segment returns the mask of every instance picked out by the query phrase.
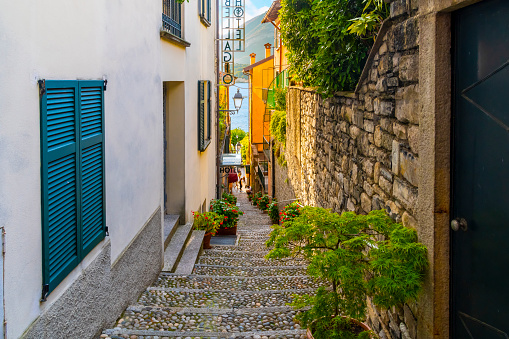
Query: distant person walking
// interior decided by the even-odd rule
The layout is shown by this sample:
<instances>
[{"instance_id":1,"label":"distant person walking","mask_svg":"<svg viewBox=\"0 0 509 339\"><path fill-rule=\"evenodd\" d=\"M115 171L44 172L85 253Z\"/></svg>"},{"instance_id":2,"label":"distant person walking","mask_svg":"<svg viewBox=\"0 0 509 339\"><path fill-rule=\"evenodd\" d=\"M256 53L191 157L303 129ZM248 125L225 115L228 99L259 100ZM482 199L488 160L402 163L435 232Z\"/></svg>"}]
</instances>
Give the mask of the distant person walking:
<instances>
[{"instance_id":1,"label":"distant person walking","mask_svg":"<svg viewBox=\"0 0 509 339\"><path fill-rule=\"evenodd\" d=\"M238 179L238 176L236 172L233 171L228 174L228 182L229 192L230 194L234 193L232 191L233 187L233 183L237 183Z\"/></svg>"}]
</instances>

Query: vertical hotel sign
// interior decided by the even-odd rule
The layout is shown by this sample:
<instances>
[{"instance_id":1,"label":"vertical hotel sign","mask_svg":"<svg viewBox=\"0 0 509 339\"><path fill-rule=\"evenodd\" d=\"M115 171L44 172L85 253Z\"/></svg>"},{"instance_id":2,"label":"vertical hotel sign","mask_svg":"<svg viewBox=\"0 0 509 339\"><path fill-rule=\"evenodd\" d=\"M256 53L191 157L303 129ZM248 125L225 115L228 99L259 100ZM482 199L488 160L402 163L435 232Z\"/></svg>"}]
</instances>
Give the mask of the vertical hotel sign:
<instances>
[{"instance_id":1,"label":"vertical hotel sign","mask_svg":"<svg viewBox=\"0 0 509 339\"><path fill-rule=\"evenodd\" d=\"M221 61L222 81L224 85L232 85L235 83L234 72L234 52L245 52L245 0L220 0L222 3L221 14L221 52L222 50Z\"/></svg>"}]
</instances>

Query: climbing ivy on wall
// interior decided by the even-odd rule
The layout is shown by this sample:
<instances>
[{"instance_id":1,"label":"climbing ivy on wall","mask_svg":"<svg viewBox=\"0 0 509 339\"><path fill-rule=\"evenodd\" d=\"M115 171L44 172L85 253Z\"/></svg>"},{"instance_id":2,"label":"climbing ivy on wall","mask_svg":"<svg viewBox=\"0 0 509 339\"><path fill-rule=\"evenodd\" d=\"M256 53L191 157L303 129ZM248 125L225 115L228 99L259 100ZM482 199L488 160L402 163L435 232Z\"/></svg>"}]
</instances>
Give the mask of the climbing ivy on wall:
<instances>
[{"instance_id":1,"label":"climbing ivy on wall","mask_svg":"<svg viewBox=\"0 0 509 339\"><path fill-rule=\"evenodd\" d=\"M316 87L323 94L329 96L338 91L346 91L354 89L359 78L373 40L359 34L358 30L354 32L348 29L365 14L376 10L377 2L366 0L281 0L281 8L280 12L282 38L289 51L288 57L290 62L295 80L300 81L306 86ZM376 24L363 32L368 35L373 34Z\"/></svg>"}]
</instances>

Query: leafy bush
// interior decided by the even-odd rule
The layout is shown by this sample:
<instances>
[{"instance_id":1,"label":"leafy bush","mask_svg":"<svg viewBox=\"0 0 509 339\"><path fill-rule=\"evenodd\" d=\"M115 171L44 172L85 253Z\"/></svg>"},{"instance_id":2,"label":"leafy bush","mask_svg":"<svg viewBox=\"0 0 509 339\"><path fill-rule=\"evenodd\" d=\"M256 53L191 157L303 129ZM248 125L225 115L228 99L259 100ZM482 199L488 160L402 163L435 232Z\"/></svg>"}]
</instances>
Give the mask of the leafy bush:
<instances>
[{"instance_id":1,"label":"leafy bush","mask_svg":"<svg viewBox=\"0 0 509 339\"><path fill-rule=\"evenodd\" d=\"M376 37L376 33L380 27L384 19L389 16L390 12L390 8L388 4L383 0L364 0L365 6L361 15L362 16L349 20L353 23L348 27L348 31L359 36L364 37Z\"/></svg>"},{"instance_id":2,"label":"leafy bush","mask_svg":"<svg viewBox=\"0 0 509 339\"><path fill-rule=\"evenodd\" d=\"M244 164L248 163L247 162L247 158L248 160L250 156L250 146L249 133L247 133L245 137L240 141L241 145L241 155L243 163Z\"/></svg>"},{"instance_id":3,"label":"leafy bush","mask_svg":"<svg viewBox=\"0 0 509 339\"><path fill-rule=\"evenodd\" d=\"M261 198L262 194L261 192L255 192L257 193L253 194L253 205L258 206L259 198Z\"/></svg>"},{"instance_id":4,"label":"leafy bush","mask_svg":"<svg viewBox=\"0 0 509 339\"><path fill-rule=\"evenodd\" d=\"M214 212L204 212L206 213L193 212L194 218L193 229L198 230L203 230L207 233L212 233L212 235L215 235L217 231L223 223L224 217Z\"/></svg>"},{"instance_id":5,"label":"leafy bush","mask_svg":"<svg viewBox=\"0 0 509 339\"><path fill-rule=\"evenodd\" d=\"M221 226L223 228L231 228L236 226L238 219L239 215L243 215L243 212L236 206L224 200L220 199L218 200L216 199L211 201L210 208L211 211L216 213L224 217L223 222Z\"/></svg>"},{"instance_id":6,"label":"leafy bush","mask_svg":"<svg viewBox=\"0 0 509 339\"><path fill-rule=\"evenodd\" d=\"M278 224L282 225L286 222L292 220L300 214L301 207L297 201L295 201L290 204L286 205L280 213L280 223Z\"/></svg>"},{"instance_id":7,"label":"leafy bush","mask_svg":"<svg viewBox=\"0 0 509 339\"><path fill-rule=\"evenodd\" d=\"M271 115L270 125L269 129L272 136L281 144L285 145L286 141L286 111L274 111Z\"/></svg>"},{"instance_id":8,"label":"leafy bush","mask_svg":"<svg viewBox=\"0 0 509 339\"><path fill-rule=\"evenodd\" d=\"M263 195L257 199L257 206L262 210L267 210L268 207L270 202L270 196L268 195Z\"/></svg>"},{"instance_id":9,"label":"leafy bush","mask_svg":"<svg viewBox=\"0 0 509 339\"><path fill-rule=\"evenodd\" d=\"M234 128L236 129L231 130L230 135L231 133L231 143L233 146L235 148L237 144L238 143L246 137L246 132L239 128Z\"/></svg>"},{"instance_id":10,"label":"leafy bush","mask_svg":"<svg viewBox=\"0 0 509 339\"><path fill-rule=\"evenodd\" d=\"M277 224L279 221L279 211L277 199L273 198L267 209L268 210L268 214L274 224Z\"/></svg>"},{"instance_id":11,"label":"leafy bush","mask_svg":"<svg viewBox=\"0 0 509 339\"><path fill-rule=\"evenodd\" d=\"M276 86L274 93L275 109L279 111L286 111L286 99L287 89L285 88L277 88Z\"/></svg>"},{"instance_id":12,"label":"leafy bush","mask_svg":"<svg viewBox=\"0 0 509 339\"><path fill-rule=\"evenodd\" d=\"M282 39L289 51L288 57L295 80L303 82L305 86L317 87L319 92L329 96L338 91L354 90L360 76L372 42L364 37L359 36L357 31L348 32L348 28L353 24L351 20L362 17L363 13L375 8L376 4L369 0L281 0L281 8L280 13ZM370 27L365 33L372 32L374 28Z\"/></svg>"},{"instance_id":13,"label":"leafy bush","mask_svg":"<svg viewBox=\"0 0 509 339\"><path fill-rule=\"evenodd\" d=\"M231 204L235 205L237 202L237 198L232 194L227 193L229 192L223 192L222 195L222 199L230 203Z\"/></svg>"},{"instance_id":14,"label":"leafy bush","mask_svg":"<svg viewBox=\"0 0 509 339\"><path fill-rule=\"evenodd\" d=\"M428 264L426 247L418 242L416 231L395 223L383 210L371 212L367 215L357 215L352 212L338 214L322 208L314 207L304 207L299 215L280 226L274 225L266 246L275 246L266 257L270 259L301 255L309 261L308 275L326 281L331 285L327 288L321 286L314 295L294 296L293 306L297 308L310 307L295 318L305 327L312 324L315 338L357 338L346 328L343 321L337 320L342 316L360 320L365 319L367 311L366 299L369 295L376 305L386 309L396 305L415 300L420 291Z\"/></svg>"}]
</instances>

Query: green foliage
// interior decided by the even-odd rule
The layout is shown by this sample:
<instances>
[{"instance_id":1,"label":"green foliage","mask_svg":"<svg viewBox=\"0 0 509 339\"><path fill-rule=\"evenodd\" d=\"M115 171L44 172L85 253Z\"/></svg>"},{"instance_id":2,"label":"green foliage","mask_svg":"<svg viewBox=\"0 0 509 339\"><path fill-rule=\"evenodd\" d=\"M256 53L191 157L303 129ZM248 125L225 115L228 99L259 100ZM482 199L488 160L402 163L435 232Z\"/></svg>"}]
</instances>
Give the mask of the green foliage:
<instances>
[{"instance_id":1,"label":"green foliage","mask_svg":"<svg viewBox=\"0 0 509 339\"><path fill-rule=\"evenodd\" d=\"M279 221L279 211L277 199L273 198L267 209L268 210L268 214L274 224L278 223Z\"/></svg>"},{"instance_id":2,"label":"green foliage","mask_svg":"<svg viewBox=\"0 0 509 339\"><path fill-rule=\"evenodd\" d=\"M280 111L286 111L286 100L287 88L275 88L274 92L275 110Z\"/></svg>"},{"instance_id":3,"label":"green foliage","mask_svg":"<svg viewBox=\"0 0 509 339\"><path fill-rule=\"evenodd\" d=\"M253 204L253 205L258 206L259 197L260 198L262 197L262 193L261 192L257 192L253 194L253 200L252 198Z\"/></svg>"},{"instance_id":4,"label":"green foliage","mask_svg":"<svg viewBox=\"0 0 509 339\"><path fill-rule=\"evenodd\" d=\"M248 157L249 159L250 150L250 146L249 133L247 133L245 137L240 141L241 145L241 155L243 164L246 164Z\"/></svg>"},{"instance_id":5,"label":"green foliage","mask_svg":"<svg viewBox=\"0 0 509 339\"><path fill-rule=\"evenodd\" d=\"M363 0L281 0L280 16L281 20L281 32L284 43L289 51L288 57L295 80L303 82L305 86L312 86L317 88L319 92L329 96L338 91L354 90L363 68L371 44L356 34L349 33L348 27L352 25L351 20L361 16L365 5Z\"/></svg>"},{"instance_id":6,"label":"green foliage","mask_svg":"<svg viewBox=\"0 0 509 339\"><path fill-rule=\"evenodd\" d=\"M377 30L379 29L384 18L388 17L390 13L389 5L382 0L364 0L365 6L361 15L362 16L349 20L353 23L348 27L348 31L361 37L366 37L375 39Z\"/></svg>"},{"instance_id":7,"label":"green foliage","mask_svg":"<svg viewBox=\"0 0 509 339\"><path fill-rule=\"evenodd\" d=\"M272 136L281 144L285 145L286 141L286 111L279 111L275 110L271 115L271 117L269 129Z\"/></svg>"},{"instance_id":8,"label":"green foliage","mask_svg":"<svg viewBox=\"0 0 509 339\"><path fill-rule=\"evenodd\" d=\"M234 195L227 192L223 192L222 195L222 199L233 205L235 205L237 203L237 199Z\"/></svg>"},{"instance_id":9,"label":"green foliage","mask_svg":"<svg viewBox=\"0 0 509 339\"><path fill-rule=\"evenodd\" d=\"M280 258L299 255L309 260L308 275L329 282L329 288L320 288L316 295L296 296L293 306L301 308L305 306L311 307L296 317L303 326L313 325L315 338L351 338L345 334L342 325L334 325L338 316L346 316L360 320L364 319L367 311L366 297L371 296L376 305L385 308L415 300L421 288L427 264L427 248L418 242L415 230L409 229L393 221L383 210L371 212L367 215L357 215L351 211L338 214L322 208L312 207L303 207L299 215L283 222L281 226L275 224L266 245L274 247L266 257L271 258Z\"/></svg>"},{"instance_id":10,"label":"green foliage","mask_svg":"<svg viewBox=\"0 0 509 339\"><path fill-rule=\"evenodd\" d=\"M207 233L212 233L212 235L215 235L219 227L222 225L224 217L214 212L204 212L206 213L193 212L194 218L193 229L198 230L203 230Z\"/></svg>"},{"instance_id":11,"label":"green foliage","mask_svg":"<svg viewBox=\"0 0 509 339\"><path fill-rule=\"evenodd\" d=\"M260 208L262 210L267 210L268 207L270 202L270 196L265 194L260 196L256 199L256 203L259 209Z\"/></svg>"},{"instance_id":12,"label":"green foliage","mask_svg":"<svg viewBox=\"0 0 509 339\"><path fill-rule=\"evenodd\" d=\"M296 201L289 204L284 207L280 214L280 225L282 225L286 222L292 220L299 215L300 215L301 208L298 202L299 201Z\"/></svg>"},{"instance_id":13,"label":"green foliage","mask_svg":"<svg viewBox=\"0 0 509 339\"><path fill-rule=\"evenodd\" d=\"M234 147L238 144L237 143L244 139L247 134L246 133L246 132L239 128L234 128L236 129L231 130L231 143Z\"/></svg>"},{"instance_id":14,"label":"green foliage","mask_svg":"<svg viewBox=\"0 0 509 339\"><path fill-rule=\"evenodd\" d=\"M231 204L227 201L222 199L215 199L211 201L210 208L211 211L223 216L224 220L220 224L222 228L230 228L234 227L237 223L239 215L243 215L243 212L235 205Z\"/></svg>"}]
</instances>

